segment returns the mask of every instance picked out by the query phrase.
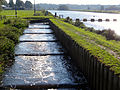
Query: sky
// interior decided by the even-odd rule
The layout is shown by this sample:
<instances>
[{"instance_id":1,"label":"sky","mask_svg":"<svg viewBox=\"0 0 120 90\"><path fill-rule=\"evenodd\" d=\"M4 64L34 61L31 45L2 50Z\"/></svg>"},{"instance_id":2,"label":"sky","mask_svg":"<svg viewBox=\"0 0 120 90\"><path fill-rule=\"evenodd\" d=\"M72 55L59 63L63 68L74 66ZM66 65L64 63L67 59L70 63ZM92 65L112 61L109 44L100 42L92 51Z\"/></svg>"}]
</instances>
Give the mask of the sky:
<instances>
[{"instance_id":1,"label":"sky","mask_svg":"<svg viewBox=\"0 0 120 90\"><path fill-rule=\"evenodd\" d=\"M55 4L86 4L84 5L89 4L95 4L108 5L120 5L120 0L35 0L36 3L42 3ZM27 1L32 1L30 2L34 3L34 0L29 0ZM8 2L9 2L9 0L5 0ZM25 2L26 0L21 0ZM15 1L17 0L12 0Z\"/></svg>"}]
</instances>

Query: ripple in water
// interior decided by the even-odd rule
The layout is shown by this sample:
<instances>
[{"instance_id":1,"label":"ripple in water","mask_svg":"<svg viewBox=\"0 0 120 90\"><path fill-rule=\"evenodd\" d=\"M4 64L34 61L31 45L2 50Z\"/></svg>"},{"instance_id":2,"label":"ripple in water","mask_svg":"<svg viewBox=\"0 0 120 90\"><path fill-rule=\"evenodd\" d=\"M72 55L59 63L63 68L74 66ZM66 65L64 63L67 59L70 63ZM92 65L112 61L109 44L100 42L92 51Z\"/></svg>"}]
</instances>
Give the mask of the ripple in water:
<instances>
[{"instance_id":1,"label":"ripple in water","mask_svg":"<svg viewBox=\"0 0 120 90\"><path fill-rule=\"evenodd\" d=\"M19 56L15 57L15 62L13 66L8 70L6 71L5 76L3 80L3 85L18 85L33 84L31 85L38 84L56 84L73 83L79 82L81 83L86 82L85 78L84 77L81 73L77 71L77 69L70 64L70 58L62 55L60 56L51 56L47 55L49 56Z\"/></svg>"}]
</instances>

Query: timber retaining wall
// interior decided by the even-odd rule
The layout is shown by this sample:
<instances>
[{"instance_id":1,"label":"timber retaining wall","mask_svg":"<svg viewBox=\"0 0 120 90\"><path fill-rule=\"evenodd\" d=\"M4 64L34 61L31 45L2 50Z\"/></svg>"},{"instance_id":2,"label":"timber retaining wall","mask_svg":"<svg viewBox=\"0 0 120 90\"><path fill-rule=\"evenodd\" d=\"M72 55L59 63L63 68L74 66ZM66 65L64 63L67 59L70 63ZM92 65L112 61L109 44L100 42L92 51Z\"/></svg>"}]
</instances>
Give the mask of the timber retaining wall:
<instances>
[{"instance_id":1,"label":"timber retaining wall","mask_svg":"<svg viewBox=\"0 0 120 90\"><path fill-rule=\"evenodd\" d=\"M120 75L115 75L113 70L112 72L110 69L110 67L106 66L102 63L94 56L90 54L88 50L85 49L79 45L68 35L58 27L50 21L49 22L52 30L54 30L56 36L61 43L67 50L69 54L77 65L78 65L79 69L86 77L88 81L89 85L89 86L91 89L92 90L120 90L120 77L119 77Z\"/></svg>"}]
</instances>

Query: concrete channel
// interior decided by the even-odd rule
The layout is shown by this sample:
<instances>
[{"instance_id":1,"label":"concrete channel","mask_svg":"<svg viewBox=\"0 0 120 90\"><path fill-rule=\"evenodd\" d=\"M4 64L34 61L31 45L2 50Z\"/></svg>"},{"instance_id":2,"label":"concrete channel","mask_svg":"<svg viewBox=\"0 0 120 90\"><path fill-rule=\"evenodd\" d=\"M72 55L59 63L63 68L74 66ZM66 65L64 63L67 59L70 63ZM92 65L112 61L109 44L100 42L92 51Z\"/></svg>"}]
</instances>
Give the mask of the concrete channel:
<instances>
[{"instance_id":1,"label":"concrete channel","mask_svg":"<svg viewBox=\"0 0 120 90\"><path fill-rule=\"evenodd\" d=\"M24 31L24 33L20 38L20 42L15 48L15 61L13 65L9 68L7 70L4 74L4 76L2 86L3 89L10 88L26 90L27 89L39 90L44 89L65 89L70 90L68 89L77 90L89 90L86 78L84 76L78 69L72 61L70 56L68 55L66 50L65 49L57 39L54 34L54 31L52 30L51 29L48 22L43 22L41 23L36 23L30 24L28 28Z\"/></svg>"}]
</instances>

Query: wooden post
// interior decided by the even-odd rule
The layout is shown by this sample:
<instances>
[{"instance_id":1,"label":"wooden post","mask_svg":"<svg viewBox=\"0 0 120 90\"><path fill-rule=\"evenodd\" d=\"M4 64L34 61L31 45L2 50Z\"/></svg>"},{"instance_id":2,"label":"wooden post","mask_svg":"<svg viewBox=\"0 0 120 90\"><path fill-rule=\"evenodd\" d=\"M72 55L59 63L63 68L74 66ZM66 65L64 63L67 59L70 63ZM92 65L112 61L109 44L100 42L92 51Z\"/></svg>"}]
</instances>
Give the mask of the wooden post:
<instances>
[{"instance_id":1,"label":"wooden post","mask_svg":"<svg viewBox=\"0 0 120 90\"><path fill-rule=\"evenodd\" d=\"M104 79L103 77L104 82L103 86L103 90L107 90L108 88L108 71L110 69L106 66L104 66Z\"/></svg>"},{"instance_id":2,"label":"wooden post","mask_svg":"<svg viewBox=\"0 0 120 90\"><path fill-rule=\"evenodd\" d=\"M120 90L119 87L119 75L114 74L113 79L113 90Z\"/></svg>"},{"instance_id":3,"label":"wooden post","mask_svg":"<svg viewBox=\"0 0 120 90\"><path fill-rule=\"evenodd\" d=\"M103 90L104 78L104 64L101 63L100 74L100 90Z\"/></svg>"},{"instance_id":4,"label":"wooden post","mask_svg":"<svg viewBox=\"0 0 120 90\"><path fill-rule=\"evenodd\" d=\"M100 69L101 65L99 61L97 59L97 67L96 74L97 72L96 81L96 90L100 90Z\"/></svg>"}]
</instances>

